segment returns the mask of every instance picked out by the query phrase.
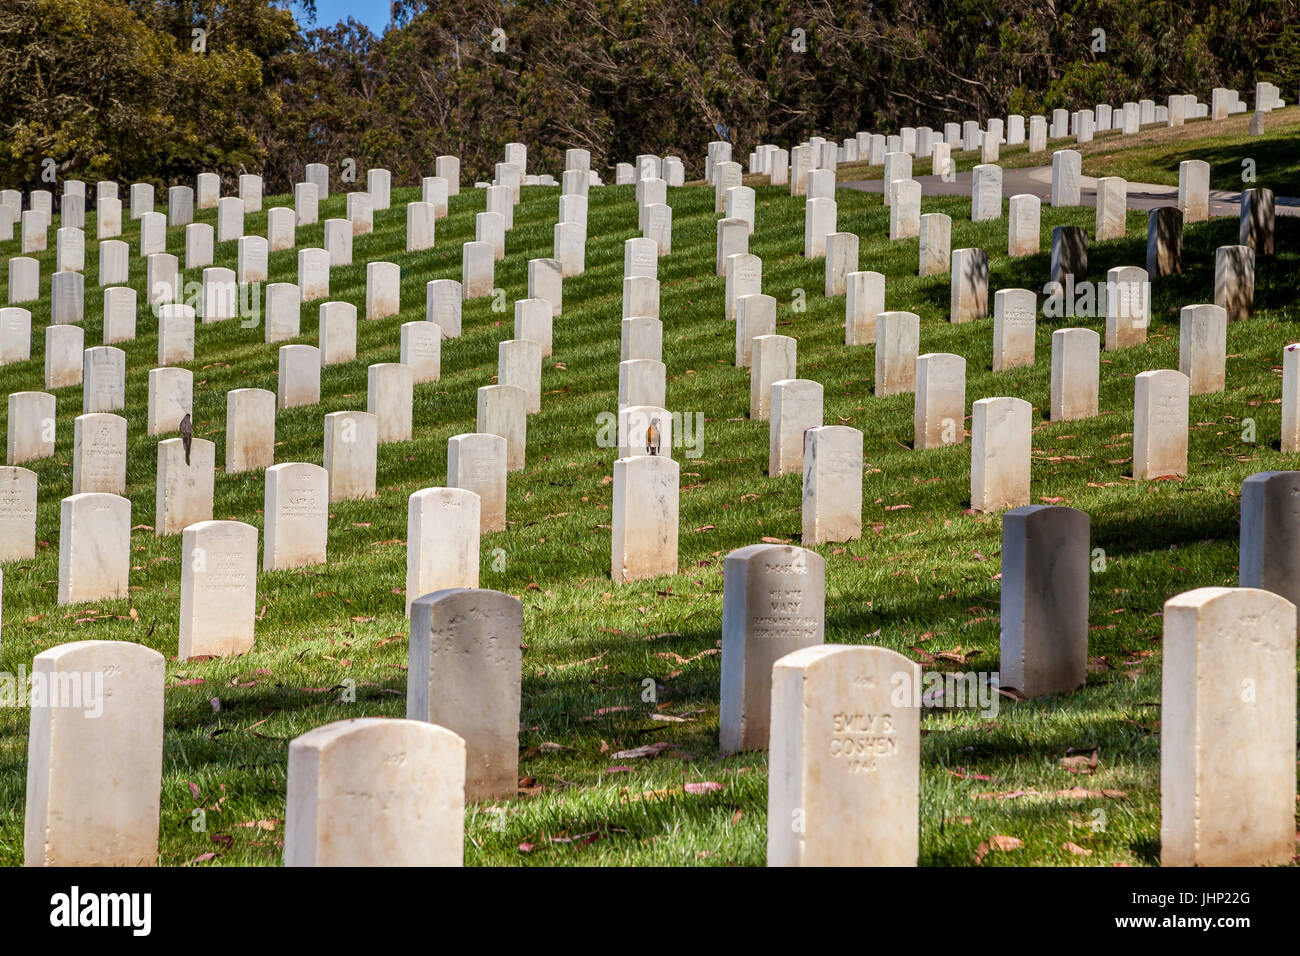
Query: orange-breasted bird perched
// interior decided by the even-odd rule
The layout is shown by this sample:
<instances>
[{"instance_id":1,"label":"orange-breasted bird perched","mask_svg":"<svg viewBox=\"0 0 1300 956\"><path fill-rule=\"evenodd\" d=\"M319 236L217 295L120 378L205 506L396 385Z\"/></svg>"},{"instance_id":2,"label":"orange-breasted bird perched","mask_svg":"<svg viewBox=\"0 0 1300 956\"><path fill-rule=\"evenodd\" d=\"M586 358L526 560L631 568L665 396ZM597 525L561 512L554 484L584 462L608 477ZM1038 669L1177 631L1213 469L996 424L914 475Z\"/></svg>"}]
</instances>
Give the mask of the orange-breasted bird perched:
<instances>
[{"instance_id":1,"label":"orange-breasted bird perched","mask_svg":"<svg viewBox=\"0 0 1300 956\"><path fill-rule=\"evenodd\" d=\"M653 456L658 454L660 447L661 438L659 429L652 421L648 427L646 433L646 445L648 454Z\"/></svg>"},{"instance_id":2,"label":"orange-breasted bird perched","mask_svg":"<svg viewBox=\"0 0 1300 956\"><path fill-rule=\"evenodd\" d=\"M188 467L190 462L193 428L191 415L188 413L184 415L179 424L179 431L183 444L185 455L185 462Z\"/></svg>"}]
</instances>

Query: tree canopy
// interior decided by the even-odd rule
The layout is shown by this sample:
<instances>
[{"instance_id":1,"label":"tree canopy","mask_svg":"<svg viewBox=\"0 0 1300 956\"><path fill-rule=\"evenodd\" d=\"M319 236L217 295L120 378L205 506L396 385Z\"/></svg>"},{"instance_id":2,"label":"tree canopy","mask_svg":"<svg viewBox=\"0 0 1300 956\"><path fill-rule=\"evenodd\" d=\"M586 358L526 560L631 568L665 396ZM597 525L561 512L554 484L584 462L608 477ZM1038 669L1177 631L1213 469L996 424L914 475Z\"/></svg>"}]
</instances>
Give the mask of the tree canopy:
<instances>
[{"instance_id":1,"label":"tree canopy","mask_svg":"<svg viewBox=\"0 0 1300 956\"><path fill-rule=\"evenodd\" d=\"M1246 92L1260 79L1294 90L1300 78L1300 0L1232 0L1216 3L1157 0L929 0L925 2L791 0L396 0L393 26L381 38L354 21L303 31L293 14L312 11L311 0L287 6L267 0L7 0L0 13L0 180L34 186L51 158L59 175L172 184L202 171L263 173L271 189L288 190L309 161L386 166L400 182L431 172L436 154L456 153L468 175L487 177L507 141L524 141L545 168L559 170L565 147L586 147L598 169L640 153L679 153L695 172L708 140L725 137L745 149L763 141L794 142L816 133L842 138L858 130L949 121L1191 92L1204 98L1219 84Z\"/></svg>"}]
</instances>

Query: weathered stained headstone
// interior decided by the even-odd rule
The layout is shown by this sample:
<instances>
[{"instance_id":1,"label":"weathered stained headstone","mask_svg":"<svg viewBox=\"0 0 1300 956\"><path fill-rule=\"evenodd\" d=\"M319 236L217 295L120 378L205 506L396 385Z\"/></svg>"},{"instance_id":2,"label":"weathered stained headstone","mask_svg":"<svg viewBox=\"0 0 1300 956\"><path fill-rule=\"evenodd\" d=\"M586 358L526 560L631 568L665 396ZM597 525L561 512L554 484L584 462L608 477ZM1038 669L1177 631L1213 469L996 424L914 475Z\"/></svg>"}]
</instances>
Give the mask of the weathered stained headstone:
<instances>
[{"instance_id":1,"label":"weathered stained headstone","mask_svg":"<svg viewBox=\"0 0 1300 956\"><path fill-rule=\"evenodd\" d=\"M1013 256L1037 255L1039 251L1041 227L1043 220L1043 201L1030 193L1023 193L1011 196L1006 219L1006 254Z\"/></svg>"},{"instance_id":2,"label":"weathered stained headstone","mask_svg":"<svg viewBox=\"0 0 1300 956\"><path fill-rule=\"evenodd\" d=\"M732 321L736 319L738 301L741 297L762 293L762 263L759 257L746 253L741 253L728 256L724 268L725 275L724 294L724 315L727 320Z\"/></svg>"},{"instance_id":3,"label":"weathered stained headstone","mask_svg":"<svg viewBox=\"0 0 1300 956\"><path fill-rule=\"evenodd\" d=\"M329 474L330 502L375 498L376 492L378 426L375 416L367 412L341 411L327 414L324 420L324 443L323 464Z\"/></svg>"},{"instance_id":4,"label":"weathered stained headstone","mask_svg":"<svg viewBox=\"0 0 1300 956\"><path fill-rule=\"evenodd\" d=\"M81 272L69 271L60 271L53 274L51 278L51 298L50 321L55 324L78 323L85 318L84 295L84 277Z\"/></svg>"},{"instance_id":5,"label":"weathered stained headstone","mask_svg":"<svg viewBox=\"0 0 1300 956\"><path fill-rule=\"evenodd\" d=\"M317 185L311 182L301 182L294 185L294 212L296 227L315 225L319 222L319 212L320 194Z\"/></svg>"},{"instance_id":6,"label":"weathered stained headstone","mask_svg":"<svg viewBox=\"0 0 1300 956\"><path fill-rule=\"evenodd\" d=\"M369 366L367 372L367 411L376 417L379 444L409 441L413 433L413 391L414 379L412 366L400 363L376 363Z\"/></svg>"},{"instance_id":7,"label":"weathered stained headstone","mask_svg":"<svg viewBox=\"0 0 1300 956\"><path fill-rule=\"evenodd\" d=\"M215 444L207 439L191 438L188 454L182 439L172 438L158 442L154 530L156 536L178 534L191 524L212 519L215 477Z\"/></svg>"},{"instance_id":8,"label":"weathered stained headstone","mask_svg":"<svg viewBox=\"0 0 1300 956\"><path fill-rule=\"evenodd\" d=\"M262 176L255 174L240 174L238 182L239 195L245 213L255 213L261 211L263 189Z\"/></svg>"},{"instance_id":9,"label":"weathered stained headstone","mask_svg":"<svg viewBox=\"0 0 1300 956\"><path fill-rule=\"evenodd\" d=\"M0 466L0 564L35 557L36 549L37 477L35 473L25 468L10 466Z\"/></svg>"},{"instance_id":10,"label":"weathered stained headstone","mask_svg":"<svg viewBox=\"0 0 1300 956\"><path fill-rule=\"evenodd\" d=\"M614 463L611 544L611 580L621 583L676 573L678 565L678 495L680 469L678 463L668 456L638 455L619 459Z\"/></svg>"},{"instance_id":11,"label":"weathered stained headstone","mask_svg":"<svg viewBox=\"0 0 1300 956\"><path fill-rule=\"evenodd\" d=\"M507 452L505 439L498 435L478 433L469 433L450 437L448 444L447 487L472 492L479 496L480 535L506 529Z\"/></svg>"},{"instance_id":12,"label":"weathered stained headstone","mask_svg":"<svg viewBox=\"0 0 1300 956\"><path fill-rule=\"evenodd\" d=\"M223 657L244 654L253 649L256 611L258 530L253 526L239 521L202 519L187 525L183 530L180 617L178 660L208 656Z\"/></svg>"},{"instance_id":13,"label":"weathered stained headstone","mask_svg":"<svg viewBox=\"0 0 1300 956\"><path fill-rule=\"evenodd\" d=\"M1020 289L1000 289L995 293L994 300L993 371L1001 371L1020 366L1033 365L1035 360L1036 324L1037 310L1036 295L1032 290Z\"/></svg>"},{"instance_id":14,"label":"weathered stained headstone","mask_svg":"<svg viewBox=\"0 0 1300 956\"><path fill-rule=\"evenodd\" d=\"M289 746L285 827L285 867L343 866L461 866L463 861L466 743L449 729L422 721L357 717L320 726L294 739Z\"/></svg>"},{"instance_id":15,"label":"weathered stained headstone","mask_svg":"<svg viewBox=\"0 0 1300 956\"><path fill-rule=\"evenodd\" d=\"M437 325L445 338L457 338L461 335L462 327L463 290L460 282L448 279L429 281L426 286L426 320Z\"/></svg>"},{"instance_id":16,"label":"weathered stained headstone","mask_svg":"<svg viewBox=\"0 0 1300 956\"><path fill-rule=\"evenodd\" d=\"M1284 453L1293 453L1300 452L1300 343L1287 345L1283 351L1282 395L1281 422L1281 437L1280 450Z\"/></svg>"},{"instance_id":17,"label":"weathered stained headstone","mask_svg":"<svg viewBox=\"0 0 1300 956\"><path fill-rule=\"evenodd\" d=\"M619 362L618 407L620 409L634 405L649 405L665 407L666 379L666 367L662 362L640 359Z\"/></svg>"},{"instance_id":18,"label":"weathered stained headstone","mask_svg":"<svg viewBox=\"0 0 1300 956\"><path fill-rule=\"evenodd\" d=\"M1182 214L1184 223L1203 222L1209 220L1209 195L1210 167L1208 163L1202 160L1185 160L1179 163L1178 198L1178 207Z\"/></svg>"},{"instance_id":19,"label":"weathered stained headstone","mask_svg":"<svg viewBox=\"0 0 1300 956\"><path fill-rule=\"evenodd\" d=\"M768 475L802 474L804 453L804 438L808 429L823 426L823 386L815 381L791 378L774 381L770 389L769 461Z\"/></svg>"},{"instance_id":20,"label":"weathered stained headstone","mask_svg":"<svg viewBox=\"0 0 1300 956\"><path fill-rule=\"evenodd\" d=\"M147 414L147 434L152 435L166 434L177 430L183 417L193 412L193 373L187 369L175 367L163 367L149 370L148 379Z\"/></svg>"},{"instance_id":21,"label":"weathered stained headstone","mask_svg":"<svg viewBox=\"0 0 1300 956\"><path fill-rule=\"evenodd\" d=\"M103 344L108 345L135 339L136 331L137 296L135 288L116 286L104 290L103 303Z\"/></svg>"},{"instance_id":22,"label":"weathered stained headstone","mask_svg":"<svg viewBox=\"0 0 1300 956\"><path fill-rule=\"evenodd\" d=\"M328 472L322 467L314 464L295 462L270 466L266 469L264 493L264 534L262 571L270 571L325 563L327 555L328 523Z\"/></svg>"},{"instance_id":23,"label":"weathered stained headstone","mask_svg":"<svg viewBox=\"0 0 1300 956\"><path fill-rule=\"evenodd\" d=\"M7 399L7 464L13 465L53 456L55 447L56 409L56 397L46 392L28 391L10 392Z\"/></svg>"},{"instance_id":24,"label":"weathered stained headstone","mask_svg":"<svg viewBox=\"0 0 1300 956\"><path fill-rule=\"evenodd\" d=\"M329 254L331 267L343 266L352 264L353 258L353 236L351 223L346 219L335 219L326 219L324 226L323 246Z\"/></svg>"},{"instance_id":25,"label":"weathered stained headstone","mask_svg":"<svg viewBox=\"0 0 1300 956\"><path fill-rule=\"evenodd\" d=\"M885 309L885 277L880 273L871 271L852 272L846 276L846 308L845 345L867 345L876 343L877 316Z\"/></svg>"},{"instance_id":26,"label":"weathered stained headstone","mask_svg":"<svg viewBox=\"0 0 1300 956\"><path fill-rule=\"evenodd\" d=\"M562 314L562 300L563 270L560 262L552 258L528 260L528 278L527 291L528 297L546 300L551 304L553 318ZM444 324L444 334L448 337L455 337L447 331ZM624 289L628 288L628 280L624 280Z\"/></svg>"},{"instance_id":27,"label":"weathered stained headstone","mask_svg":"<svg viewBox=\"0 0 1300 956\"><path fill-rule=\"evenodd\" d=\"M373 233L374 208L372 198L366 192L351 192L346 195L345 215L352 235L354 237Z\"/></svg>"},{"instance_id":28,"label":"weathered stained headstone","mask_svg":"<svg viewBox=\"0 0 1300 956\"><path fill-rule=\"evenodd\" d=\"M269 283L265 289L264 338L267 345L296 338L301 334L301 295L298 285L291 283Z\"/></svg>"},{"instance_id":29,"label":"weathered stained headstone","mask_svg":"<svg viewBox=\"0 0 1300 956\"><path fill-rule=\"evenodd\" d=\"M479 579L480 499L475 492L462 488L426 488L411 495L408 502L406 581L405 595L406 613L410 617L413 602L424 596L449 588L477 588Z\"/></svg>"},{"instance_id":30,"label":"weathered stained headstone","mask_svg":"<svg viewBox=\"0 0 1300 956\"><path fill-rule=\"evenodd\" d=\"M1239 551L1240 586L1268 590L1295 604L1300 599L1300 471L1269 471L1251 475L1243 481L1241 488Z\"/></svg>"},{"instance_id":31,"label":"weathered stained headstone","mask_svg":"<svg viewBox=\"0 0 1300 956\"><path fill-rule=\"evenodd\" d=\"M1291 862L1295 850L1296 608L1290 601L1267 590L1209 587L1182 593L1165 603L1161 698L1161 863L1165 866L1240 866L1281 865Z\"/></svg>"},{"instance_id":32,"label":"weathered stained headstone","mask_svg":"<svg viewBox=\"0 0 1300 956\"><path fill-rule=\"evenodd\" d=\"M61 227L56 234L56 267L60 272L65 271L82 272L85 267L85 238L84 233L80 228L68 227Z\"/></svg>"},{"instance_id":33,"label":"weathered stained headstone","mask_svg":"<svg viewBox=\"0 0 1300 956\"><path fill-rule=\"evenodd\" d=\"M127 498L106 493L80 493L62 499L60 507L58 601L61 605L127 597L130 560L131 501Z\"/></svg>"},{"instance_id":34,"label":"weathered stained headstone","mask_svg":"<svg viewBox=\"0 0 1300 956\"><path fill-rule=\"evenodd\" d=\"M264 236L242 236L237 239L236 273L237 281L240 285L268 281L268 266L269 246Z\"/></svg>"},{"instance_id":35,"label":"weathered stained headstone","mask_svg":"<svg viewBox=\"0 0 1300 956\"><path fill-rule=\"evenodd\" d=\"M1189 395L1207 394L1224 391L1226 379L1226 362L1227 314L1220 306L1208 304L1183 306L1180 311L1179 348L1179 371L1189 378Z\"/></svg>"},{"instance_id":36,"label":"weathered stained headstone","mask_svg":"<svg viewBox=\"0 0 1300 956\"><path fill-rule=\"evenodd\" d=\"M859 237L853 233L838 232L827 235L826 246L825 279L825 296L830 297L846 294L846 275L859 271Z\"/></svg>"},{"instance_id":37,"label":"weathered stained headstone","mask_svg":"<svg viewBox=\"0 0 1300 956\"><path fill-rule=\"evenodd\" d=\"M772 296L760 294L742 295L737 301L736 317L735 362L737 368L752 366L753 342L757 336L776 335L776 299ZM660 326L661 331L661 323L657 320L651 320Z\"/></svg>"},{"instance_id":38,"label":"weathered stained headstone","mask_svg":"<svg viewBox=\"0 0 1300 956\"><path fill-rule=\"evenodd\" d=\"M919 216L919 256L918 275L922 276L948 273L950 269L951 255L951 217L942 213L930 213Z\"/></svg>"},{"instance_id":39,"label":"weathered stained headstone","mask_svg":"<svg viewBox=\"0 0 1300 956\"><path fill-rule=\"evenodd\" d=\"M925 449L960 443L965 441L965 426L966 362L962 356L948 353L927 353L917 357L914 410L914 448Z\"/></svg>"},{"instance_id":40,"label":"weathered stained headstone","mask_svg":"<svg viewBox=\"0 0 1300 956\"><path fill-rule=\"evenodd\" d=\"M1127 181L1121 177L1099 177L1096 187L1095 237L1097 241L1124 238L1126 231L1127 199Z\"/></svg>"},{"instance_id":41,"label":"weathered stained headstone","mask_svg":"<svg viewBox=\"0 0 1300 956\"><path fill-rule=\"evenodd\" d=\"M1002 217L1002 168L985 159L985 163L974 166L971 199L972 204L971 221L975 222L995 220Z\"/></svg>"},{"instance_id":42,"label":"weathered stained headstone","mask_svg":"<svg viewBox=\"0 0 1300 956\"><path fill-rule=\"evenodd\" d=\"M273 252L293 249L296 244L296 212L290 207L276 207L268 210L267 221L267 236L269 252Z\"/></svg>"},{"instance_id":43,"label":"weathered stained headstone","mask_svg":"<svg viewBox=\"0 0 1300 956\"><path fill-rule=\"evenodd\" d=\"M526 409L527 398L523 390L514 386L498 384L480 387L477 392L476 403L476 432L500 435L507 443L507 467L509 471L522 471L526 464L527 414Z\"/></svg>"},{"instance_id":44,"label":"weathered stained headstone","mask_svg":"<svg viewBox=\"0 0 1300 956\"><path fill-rule=\"evenodd\" d=\"M1081 205L1081 154L1074 150L1058 150L1053 153L1052 160L1051 203L1052 207L1075 206Z\"/></svg>"},{"instance_id":45,"label":"weathered stained headstone","mask_svg":"<svg viewBox=\"0 0 1300 956\"><path fill-rule=\"evenodd\" d=\"M318 404L320 400L321 361L319 349L313 346L300 344L281 346L278 352L278 373L277 408L282 409Z\"/></svg>"},{"instance_id":46,"label":"weathered stained headstone","mask_svg":"<svg viewBox=\"0 0 1300 956\"><path fill-rule=\"evenodd\" d=\"M75 325L48 325L45 331L44 384L47 390L78 385L82 384L85 329ZM27 346L30 352L30 339Z\"/></svg>"},{"instance_id":47,"label":"weathered stained headstone","mask_svg":"<svg viewBox=\"0 0 1300 956\"><path fill-rule=\"evenodd\" d=\"M298 285L302 303L328 298L330 293L330 275L329 254L325 249L309 248L298 251Z\"/></svg>"},{"instance_id":48,"label":"weathered stained headstone","mask_svg":"<svg viewBox=\"0 0 1300 956\"><path fill-rule=\"evenodd\" d=\"M227 394L225 469L228 474L251 470L262 470L274 463L276 394L268 390L257 388L230 389Z\"/></svg>"},{"instance_id":49,"label":"weathered stained headstone","mask_svg":"<svg viewBox=\"0 0 1300 956\"><path fill-rule=\"evenodd\" d=\"M1135 381L1133 444L1133 477L1138 480L1147 480L1166 476L1187 474L1187 458L1190 381L1184 373L1172 370L1151 370L1137 374Z\"/></svg>"},{"instance_id":50,"label":"weathered stained headstone","mask_svg":"<svg viewBox=\"0 0 1300 956\"><path fill-rule=\"evenodd\" d=\"M825 255L826 237L836 231L837 209L835 201L830 199L809 199L805 203L804 257L809 258L819 258Z\"/></svg>"},{"instance_id":51,"label":"weathered stained headstone","mask_svg":"<svg viewBox=\"0 0 1300 956\"><path fill-rule=\"evenodd\" d=\"M887 187L891 190L889 237L893 241L919 236L921 207L921 184L911 179L903 179L890 182Z\"/></svg>"},{"instance_id":52,"label":"weathered stained headstone","mask_svg":"<svg viewBox=\"0 0 1300 956\"><path fill-rule=\"evenodd\" d=\"M1090 519L1086 512L1063 506L1026 505L1009 510L1002 516L1002 552L1000 614L1000 686L1013 688L1028 698L1071 692L1085 684L1087 667L1090 557Z\"/></svg>"},{"instance_id":53,"label":"weathered stained headstone","mask_svg":"<svg viewBox=\"0 0 1300 956\"><path fill-rule=\"evenodd\" d=\"M494 287L494 254L490 244L479 241L473 241L462 244L462 278L461 283L464 300L492 296Z\"/></svg>"},{"instance_id":54,"label":"weathered stained headstone","mask_svg":"<svg viewBox=\"0 0 1300 956\"><path fill-rule=\"evenodd\" d=\"M195 351L195 310L189 305L167 304L158 307L158 353L157 357L159 365L170 365L194 361Z\"/></svg>"},{"instance_id":55,"label":"weathered stained headstone","mask_svg":"<svg viewBox=\"0 0 1300 956\"><path fill-rule=\"evenodd\" d=\"M768 749L771 720L772 667L781 657L800 649L824 643L825 609L825 559L814 551L792 545L756 544L731 551L724 560L720 710L720 750L725 753Z\"/></svg>"},{"instance_id":56,"label":"weathered stained headstone","mask_svg":"<svg viewBox=\"0 0 1300 956\"><path fill-rule=\"evenodd\" d=\"M68 642L37 654L33 659L24 828L24 862L26 866L73 867L154 866L157 862L163 753L165 661L159 652L129 641Z\"/></svg>"},{"instance_id":57,"label":"weathered stained headstone","mask_svg":"<svg viewBox=\"0 0 1300 956\"><path fill-rule=\"evenodd\" d=\"M72 493L102 492L117 495L125 494L127 454L127 422L125 418L109 413L91 413L74 419L74 437Z\"/></svg>"},{"instance_id":58,"label":"weathered stained headstone","mask_svg":"<svg viewBox=\"0 0 1300 956\"><path fill-rule=\"evenodd\" d=\"M827 645L803 648L777 660L772 669L767 841L768 866L915 866L918 860L920 764L920 666L897 652L879 647Z\"/></svg>"},{"instance_id":59,"label":"weathered stained headstone","mask_svg":"<svg viewBox=\"0 0 1300 956\"><path fill-rule=\"evenodd\" d=\"M1014 397L999 397L978 400L972 404L971 445L971 508L977 511L988 512L1023 506L1029 503L1032 442L1032 410L1029 402Z\"/></svg>"},{"instance_id":60,"label":"weathered stained headstone","mask_svg":"<svg viewBox=\"0 0 1300 956\"><path fill-rule=\"evenodd\" d=\"M749 412L751 420L768 420L770 412L771 385L776 381L796 378L797 358L797 341L792 337L781 335L760 335L752 340L750 383L750 405ZM651 402L638 402L634 404L664 404Z\"/></svg>"},{"instance_id":61,"label":"weathered stained headstone","mask_svg":"<svg viewBox=\"0 0 1300 956\"><path fill-rule=\"evenodd\" d=\"M802 544L807 547L822 543L855 540L861 536L862 491L863 471L862 457L863 437L861 431L847 426L835 425L808 429L805 434L802 487Z\"/></svg>"},{"instance_id":62,"label":"weathered stained headstone","mask_svg":"<svg viewBox=\"0 0 1300 956\"><path fill-rule=\"evenodd\" d=\"M0 307L0 365L29 361L31 357L31 327L32 317L29 309L12 307ZM63 336L69 341L80 332L84 341L84 331L75 325L47 326L46 337L47 367L50 348L49 342L51 334ZM76 373L79 382L80 371L79 349L77 349ZM52 387L48 384L48 370L46 388Z\"/></svg>"},{"instance_id":63,"label":"weathered stained headstone","mask_svg":"<svg viewBox=\"0 0 1300 956\"><path fill-rule=\"evenodd\" d=\"M1082 328L1070 328L1053 330L1051 344L1050 416L1052 421L1065 421L1091 417L1098 415L1100 338L1095 330Z\"/></svg>"},{"instance_id":64,"label":"weathered stained headstone","mask_svg":"<svg viewBox=\"0 0 1300 956\"><path fill-rule=\"evenodd\" d=\"M1255 252L1247 246L1241 245L1219 246L1215 254L1215 304L1223 308L1229 322L1248 319L1253 309L1255 280Z\"/></svg>"},{"instance_id":65,"label":"weathered stained headstone","mask_svg":"<svg viewBox=\"0 0 1300 956\"><path fill-rule=\"evenodd\" d=\"M1105 347L1108 351L1143 344L1146 340L1150 311L1150 286L1147 271L1139 267L1127 266L1108 270L1105 301L1106 309Z\"/></svg>"},{"instance_id":66,"label":"weathered stained headstone","mask_svg":"<svg viewBox=\"0 0 1300 956\"><path fill-rule=\"evenodd\" d=\"M214 229L209 223L191 223L185 227L185 266L187 270L201 268L212 265L214 256Z\"/></svg>"},{"instance_id":67,"label":"weathered stained headstone","mask_svg":"<svg viewBox=\"0 0 1300 956\"><path fill-rule=\"evenodd\" d=\"M544 358L551 355L553 351L553 316L550 303L540 298L517 299L514 304L514 337L537 343ZM623 359L630 357L624 354Z\"/></svg>"},{"instance_id":68,"label":"weathered stained headstone","mask_svg":"<svg viewBox=\"0 0 1300 956\"><path fill-rule=\"evenodd\" d=\"M876 340L874 376L874 392L878 396L906 393L914 391L916 358L919 353L919 317L914 313L902 311L883 311L876 316Z\"/></svg>"},{"instance_id":69,"label":"weathered stained headstone","mask_svg":"<svg viewBox=\"0 0 1300 956\"><path fill-rule=\"evenodd\" d=\"M517 793L521 688L522 605L515 596L475 587L442 589L423 595L412 605L407 686L407 719L431 722L463 735L465 743L465 798L474 801L513 796Z\"/></svg>"},{"instance_id":70,"label":"weathered stained headstone","mask_svg":"<svg viewBox=\"0 0 1300 956\"><path fill-rule=\"evenodd\" d=\"M988 313L989 260L987 251L982 249L965 248L953 250L951 260L950 299L950 322L961 323L986 317Z\"/></svg>"},{"instance_id":71,"label":"weathered stained headstone","mask_svg":"<svg viewBox=\"0 0 1300 956\"><path fill-rule=\"evenodd\" d=\"M122 221L122 204L120 199L104 197L96 200L96 237L101 240L117 237L121 235Z\"/></svg>"}]
</instances>

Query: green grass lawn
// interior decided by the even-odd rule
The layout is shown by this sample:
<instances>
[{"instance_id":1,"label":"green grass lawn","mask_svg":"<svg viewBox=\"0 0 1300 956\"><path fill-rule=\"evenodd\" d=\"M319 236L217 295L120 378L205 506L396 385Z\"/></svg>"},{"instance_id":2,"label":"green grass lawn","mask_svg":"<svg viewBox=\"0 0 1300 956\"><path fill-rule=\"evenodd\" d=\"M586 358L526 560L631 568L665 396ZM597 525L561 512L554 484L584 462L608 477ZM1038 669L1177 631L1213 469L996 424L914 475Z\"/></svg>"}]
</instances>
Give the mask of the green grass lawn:
<instances>
[{"instance_id":1,"label":"green grass lawn","mask_svg":"<svg viewBox=\"0 0 1300 956\"><path fill-rule=\"evenodd\" d=\"M733 367L734 327L723 318L724 281L713 274L715 225L712 190L675 188L673 254L660 262L668 409L705 415L703 457L681 459L680 573L619 587L609 581L612 449L597 447L598 415L616 408L623 241L638 234L632 186L592 190L585 276L568 280L543 378L543 410L528 421L528 470L509 475L508 530L482 539L481 586L519 595L525 605L520 796L466 810L466 863L762 865L765 854L765 753L719 758L717 742L723 556L759 540L800 541L800 477L767 478L768 425L748 420L748 372ZM1212 300L1213 249L1236 239L1236 221L1218 220L1187 228L1184 274L1156 283L1148 345L1102 356L1100 415L1084 422L1047 422L1052 328L1103 325L1102 319L1039 319L1035 366L991 373L992 321L948 323L948 276L916 277L917 240L890 243L880 197L840 190L839 227L862 236L861 266L887 275L887 306L921 315L921 349L967 357L967 400L1014 394L1035 406L1032 498L1087 510L1106 569L1092 575L1089 685L1075 694L1020 703L1004 699L997 717L934 709L922 715L921 862L926 865L1155 864L1158 860L1161 603L1191 587L1236 584L1238 488L1247 474L1294 465L1278 448L1281 349L1298 337L1294 282L1300 262L1300 222L1278 219L1278 257L1259 264L1256 316L1229 329L1228 391L1191 399L1190 474L1184 481L1131 481L1133 375L1177 366L1178 307ZM30 465L40 477L37 558L5 567L3 671L30 668L32 655L68 640L140 641L169 658L160 858L164 864L277 864L281 861L288 741L314 726L354 716L403 716L407 641L403 609L406 503L410 493L445 482L447 438L475 429L475 390L494 379L498 342L513 336L513 300L526 296L526 260L550 255L559 190L526 187L497 277L509 310L494 313L490 298L465 303L463 337L443 344L441 381L415 387L415 440L379 448L378 499L332 506L327 566L259 575L257 648L234 660L176 662L181 538L153 536L155 440L145 435L147 371L156 364L156 320L142 310L136 340L126 344L133 563L130 599L66 608L57 607L59 500L70 492L73 419L81 410L80 388L59 389L56 456ZM844 299L823 297L823 261L802 258L802 203L783 188L761 187L751 250L764 260L764 291L778 298L778 332L798 338L799 374L825 385L825 421L862 429L866 465L862 540L817 549L827 560L826 641L886 645L941 671L997 670L1000 518L968 513L970 445L912 451L912 396L873 397L873 347L844 347ZM426 281L460 277L460 248L485 200L474 188L453 199L433 252L404 253L405 205L419 190L397 188L373 235L357 238L353 266L332 271L332 297L364 306L365 260L391 259L404 268L401 317L359 323L357 361L322 370L322 404L278 413L276 461L322 462L322 416L365 406L367 364L398 360L400 322L424 318ZM194 398L195 434L214 440L224 464L225 392L236 387L276 388L277 350L234 321L198 327ZM968 199L925 199L924 209L953 215L953 244L990 250L992 288L1044 286L1049 254L1008 259L1005 221L971 224ZM0 710L0 861L21 863L28 712ZM32 361L0 368L2 390L41 389L54 230L34 319ZM262 524L263 476L217 474L215 516ZM1089 272L1144 262L1145 213L1130 214L1128 237L1092 248ZM86 346L103 341L94 241L88 242ZM1093 225L1094 210L1043 208L1044 237L1058 224ZM296 252L271 254L271 281L296 281ZM655 758L613 759L614 752L659 741L671 746ZM995 834L1022 839L1019 850L979 852ZM302 342L316 343L316 304L304 308ZM1062 766L1062 758L1096 754L1091 774ZM298 229L298 248L322 245L320 226ZM321 219L344 215L342 195L322 202ZM235 243L221 243L215 265L235 267ZM144 261L133 255L130 275L143 300ZM646 677L661 685L657 705L641 701ZM249 234L265 234L266 213L246 217ZM169 249L183 249L183 228L170 229ZM1258 441L1243 442L1244 420L1254 419Z\"/></svg>"}]
</instances>

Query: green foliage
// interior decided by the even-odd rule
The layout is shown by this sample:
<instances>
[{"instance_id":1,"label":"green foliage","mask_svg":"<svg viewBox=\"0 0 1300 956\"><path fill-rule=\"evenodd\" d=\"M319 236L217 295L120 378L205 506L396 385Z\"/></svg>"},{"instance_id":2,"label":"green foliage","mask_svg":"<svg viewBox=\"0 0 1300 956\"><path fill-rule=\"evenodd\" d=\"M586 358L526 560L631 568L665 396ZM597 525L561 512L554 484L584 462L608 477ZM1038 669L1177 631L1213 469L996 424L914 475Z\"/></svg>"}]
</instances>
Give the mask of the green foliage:
<instances>
[{"instance_id":1,"label":"green foliage","mask_svg":"<svg viewBox=\"0 0 1300 956\"><path fill-rule=\"evenodd\" d=\"M290 12L268 0L10 0L0 11L0 178L13 185L35 185L42 160L53 157L61 174L171 183L191 180L198 171L260 171L271 188L289 190L308 161L386 166L406 184L430 172L437 154L456 153L468 178L488 178L507 141L526 141L539 168L559 170L564 148L586 147L602 171L639 153L679 154L696 174L708 141L722 137L746 150L758 142L794 142L816 133L842 139L853 132L1163 96L1229 84L1246 93L1257 79L1272 79L1291 92L1300 78L1300 4L1297 0L1161 1L1073 0L1045 6L1032 0L826 3L815 0L575 0L565 4L537 0L403 0L395 6L395 26L380 37L354 21L301 32ZM207 53L192 52L192 30L206 29ZM1093 48L1098 27L1106 33L1105 51Z\"/></svg>"}]
</instances>

